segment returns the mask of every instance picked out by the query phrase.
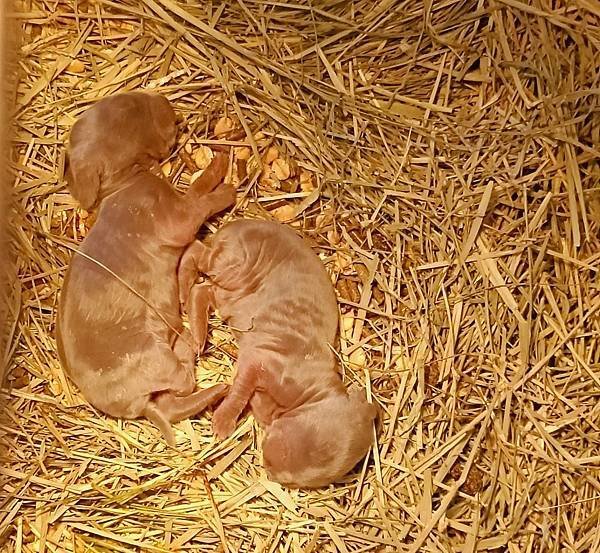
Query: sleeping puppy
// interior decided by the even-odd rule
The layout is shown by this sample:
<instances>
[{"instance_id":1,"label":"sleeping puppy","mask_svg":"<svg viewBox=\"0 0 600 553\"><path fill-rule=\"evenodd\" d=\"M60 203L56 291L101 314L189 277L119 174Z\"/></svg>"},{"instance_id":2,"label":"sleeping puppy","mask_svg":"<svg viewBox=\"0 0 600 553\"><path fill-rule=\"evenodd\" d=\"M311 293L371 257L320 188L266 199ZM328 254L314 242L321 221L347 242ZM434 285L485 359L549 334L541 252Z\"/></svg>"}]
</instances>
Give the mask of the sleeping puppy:
<instances>
[{"instance_id":1,"label":"sleeping puppy","mask_svg":"<svg viewBox=\"0 0 600 553\"><path fill-rule=\"evenodd\" d=\"M331 349L338 329L338 308L332 284L322 263L308 245L290 229L280 224L263 221L238 220L223 227L206 244L196 241L184 252L178 274L182 304L187 304L195 343L202 345L206 337L209 308L217 308L234 329L239 346L237 373L229 393L214 413L213 430L221 439L232 432L243 409L249 401L255 418L267 432L262 445L264 464L270 478L291 487L319 487L329 484L345 474L367 453L372 441L372 424L377 410L359 393L347 394L336 368L335 358ZM209 277L209 284L194 284L198 271Z\"/></svg>"},{"instance_id":2,"label":"sleeping puppy","mask_svg":"<svg viewBox=\"0 0 600 553\"><path fill-rule=\"evenodd\" d=\"M182 198L166 182L149 171L171 151L176 139L176 117L167 99L157 94L130 92L105 98L86 111L76 122L71 133L65 177L70 191L85 210L100 204L97 220L71 261L61 292L57 324L57 346L62 365L90 403L100 410L115 417L134 418L145 416L158 426L169 444L175 444L171 423L194 415L225 395L227 388L223 384L195 392L195 352L189 331L183 331L178 299L177 266L184 248L193 241L200 226L207 218L233 204L235 189L221 184L227 169L227 156L218 155Z\"/></svg>"}]
</instances>

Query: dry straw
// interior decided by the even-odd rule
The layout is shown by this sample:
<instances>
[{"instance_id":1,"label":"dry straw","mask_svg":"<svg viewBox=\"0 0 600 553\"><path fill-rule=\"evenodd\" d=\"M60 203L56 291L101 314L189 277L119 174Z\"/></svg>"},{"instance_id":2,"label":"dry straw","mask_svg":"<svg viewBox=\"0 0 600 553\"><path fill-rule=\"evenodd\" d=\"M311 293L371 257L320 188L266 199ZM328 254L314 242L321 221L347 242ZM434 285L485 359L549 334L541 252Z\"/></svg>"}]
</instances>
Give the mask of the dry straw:
<instances>
[{"instance_id":1,"label":"dry straw","mask_svg":"<svg viewBox=\"0 0 600 553\"><path fill-rule=\"evenodd\" d=\"M14 360L3 395L0 536L3 551L451 552L600 552L600 114L600 5L594 0L505 0L272 2L268 0L201 2L165 0L28 1L18 4L16 17L23 30L12 164L18 225L14 230L21 286L20 318L13 337ZM285 490L267 480L260 464L259 435L250 417L223 444L212 440L208 415L178 425L179 453L167 450L156 429L145 421L118 421L94 412L65 378L57 361L53 336L57 296L72 250L85 234L92 218L79 210L60 179L64 140L75 118L101 96L133 88L158 89L173 101L186 123L179 148L163 170L181 189L208 157L204 145L233 144L232 173L240 188L235 216L274 217L301 228L329 268L340 295L342 335L338 349L347 384L364 388L382 411L374 450L345 482L314 492ZM215 319L208 349L197 371L201 385L231 379L236 351L229 332Z\"/></svg>"}]
</instances>

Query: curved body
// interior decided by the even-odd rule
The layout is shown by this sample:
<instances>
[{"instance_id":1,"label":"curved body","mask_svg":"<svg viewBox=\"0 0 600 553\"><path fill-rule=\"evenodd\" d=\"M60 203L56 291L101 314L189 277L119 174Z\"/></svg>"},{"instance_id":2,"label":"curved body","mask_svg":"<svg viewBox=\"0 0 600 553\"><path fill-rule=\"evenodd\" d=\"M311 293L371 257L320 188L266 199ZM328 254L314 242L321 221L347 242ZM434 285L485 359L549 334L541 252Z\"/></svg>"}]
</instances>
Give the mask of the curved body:
<instances>
[{"instance_id":1,"label":"curved body","mask_svg":"<svg viewBox=\"0 0 600 553\"><path fill-rule=\"evenodd\" d=\"M328 484L349 471L367 451L371 443L374 408L358 395L347 395L338 372L332 347L338 328L337 302L331 281L322 263L305 241L284 225L263 221L240 220L226 225L204 244L196 242L184 253L179 274L181 289L189 289L194 276L191 267L210 277L210 284L192 286L189 303L192 324L196 323L199 343L204 339L205 327L201 327L210 306L216 307L233 328L239 344L238 369L229 394L215 412L213 426L216 434L223 437L233 431L237 419L248 401L258 422L267 429L262 451L265 467L273 479L290 486L316 487Z\"/></svg>"},{"instance_id":2,"label":"curved body","mask_svg":"<svg viewBox=\"0 0 600 553\"><path fill-rule=\"evenodd\" d=\"M174 444L170 423L195 414L224 395L226 387L221 385L195 392L195 350L189 332L183 332L178 300L177 267L182 251L193 239L201 224L211 215L230 205L236 196L233 188L225 186L213 190L222 182L227 166L227 158L218 155L183 198L174 192L167 182L151 173L149 168L169 152L175 141L176 131L174 111L163 96L134 92L107 97L85 112L75 124L70 139L66 177L70 190L86 210L99 204L98 219L71 261L61 293L57 324L57 343L60 360L65 370L91 404L109 415L128 418L146 416L160 428L169 443Z\"/></svg>"}]
</instances>

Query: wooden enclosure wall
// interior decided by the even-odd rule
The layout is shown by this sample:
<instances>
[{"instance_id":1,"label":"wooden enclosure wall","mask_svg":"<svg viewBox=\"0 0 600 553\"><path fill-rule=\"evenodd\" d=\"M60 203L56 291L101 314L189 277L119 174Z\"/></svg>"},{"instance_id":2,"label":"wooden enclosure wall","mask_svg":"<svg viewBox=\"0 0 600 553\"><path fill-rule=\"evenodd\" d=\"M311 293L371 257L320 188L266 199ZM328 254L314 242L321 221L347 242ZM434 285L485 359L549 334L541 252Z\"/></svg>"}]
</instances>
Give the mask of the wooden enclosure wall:
<instances>
[{"instance_id":1,"label":"wooden enclosure wall","mask_svg":"<svg viewBox=\"0 0 600 553\"><path fill-rule=\"evenodd\" d=\"M16 27L13 22L8 16L12 3L8 0L0 2L0 81L2 85L0 92L0 383L4 378L10 347L10 337L16 315L15 306L15 296L17 292L17 282L11 255L9 226L11 219L10 203L12 196L8 163L9 153L10 115L14 89L13 64L15 59Z\"/></svg>"}]
</instances>

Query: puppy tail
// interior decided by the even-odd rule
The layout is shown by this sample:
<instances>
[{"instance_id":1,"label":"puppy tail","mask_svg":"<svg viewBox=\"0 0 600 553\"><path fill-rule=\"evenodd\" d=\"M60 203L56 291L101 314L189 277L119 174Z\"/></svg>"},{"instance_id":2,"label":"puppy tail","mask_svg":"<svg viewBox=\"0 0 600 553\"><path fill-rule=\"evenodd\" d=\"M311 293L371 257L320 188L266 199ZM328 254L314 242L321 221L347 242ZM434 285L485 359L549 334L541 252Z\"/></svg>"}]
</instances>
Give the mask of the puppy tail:
<instances>
[{"instance_id":1,"label":"puppy tail","mask_svg":"<svg viewBox=\"0 0 600 553\"><path fill-rule=\"evenodd\" d=\"M145 417L158 427L169 446L175 447L175 439L171 424L154 401L149 401L143 413Z\"/></svg>"},{"instance_id":2,"label":"puppy tail","mask_svg":"<svg viewBox=\"0 0 600 553\"><path fill-rule=\"evenodd\" d=\"M188 418L199 413L211 405L223 398L227 393L229 386L222 384L218 384L207 388L198 390L186 396L178 396L170 392L164 392L156 397L155 402L160 412L172 423Z\"/></svg>"},{"instance_id":3,"label":"puppy tail","mask_svg":"<svg viewBox=\"0 0 600 553\"><path fill-rule=\"evenodd\" d=\"M156 395L147 405L143 413L144 416L159 428L168 444L173 447L175 446L175 439L171 424L195 415L221 399L228 393L229 386L222 384L218 384L205 389L198 390L187 396L178 396L169 391L162 392Z\"/></svg>"}]
</instances>

